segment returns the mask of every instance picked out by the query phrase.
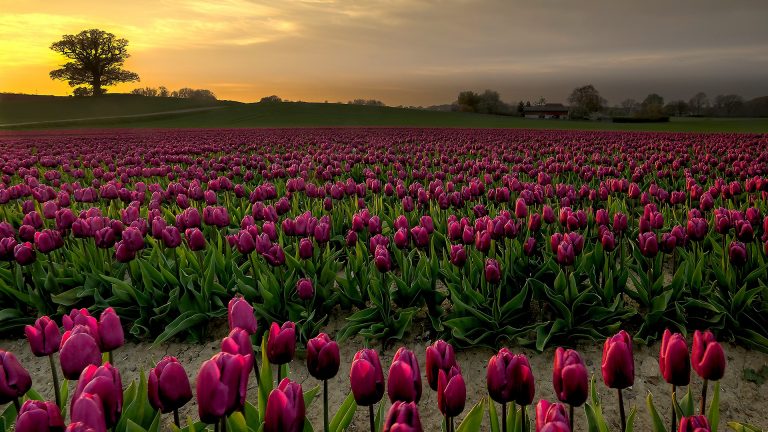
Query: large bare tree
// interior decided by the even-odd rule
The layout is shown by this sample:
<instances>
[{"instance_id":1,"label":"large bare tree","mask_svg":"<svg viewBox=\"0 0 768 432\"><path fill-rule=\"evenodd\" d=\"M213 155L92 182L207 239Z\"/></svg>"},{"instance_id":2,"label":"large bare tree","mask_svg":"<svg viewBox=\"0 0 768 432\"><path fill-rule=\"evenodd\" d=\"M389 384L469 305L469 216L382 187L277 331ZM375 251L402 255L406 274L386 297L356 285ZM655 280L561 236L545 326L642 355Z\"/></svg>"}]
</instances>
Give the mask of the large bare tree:
<instances>
[{"instance_id":1,"label":"large bare tree","mask_svg":"<svg viewBox=\"0 0 768 432\"><path fill-rule=\"evenodd\" d=\"M98 96L105 92L104 87L123 82L139 81L139 75L121 68L129 55L127 50L128 40L123 38L117 38L114 34L98 29L89 29L74 35L64 35L62 39L52 44L50 48L71 60L49 74L52 79L66 80L70 86L75 87L83 85L90 87L91 94Z\"/></svg>"}]
</instances>

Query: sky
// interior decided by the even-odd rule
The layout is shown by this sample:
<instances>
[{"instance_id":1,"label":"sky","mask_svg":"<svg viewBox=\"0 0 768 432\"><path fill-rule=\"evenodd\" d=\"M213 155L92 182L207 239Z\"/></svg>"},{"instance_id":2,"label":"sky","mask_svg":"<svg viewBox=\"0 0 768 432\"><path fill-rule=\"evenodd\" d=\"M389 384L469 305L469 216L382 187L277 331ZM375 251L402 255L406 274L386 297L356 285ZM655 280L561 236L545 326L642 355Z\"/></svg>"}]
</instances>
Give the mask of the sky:
<instances>
[{"instance_id":1,"label":"sky","mask_svg":"<svg viewBox=\"0 0 768 432\"><path fill-rule=\"evenodd\" d=\"M376 98L390 105L426 105L450 103L461 90L497 89L505 101L546 99L551 102L565 102L573 87L592 83L612 105L629 98L640 100L653 91L669 99L688 99L700 90L711 96L734 92L748 98L768 95L768 0L608 0L485 0L133 0L129 1L85 0L0 0L0 91L64 95L72 91L65 82L52 82L47 73L66 61L48 47L62 36L95 27L128 39L130 56L124 67L141 75L141 82L113 86L110 92L125 92L140 86L208 88L220 98L252 102L272 93L291 100L344 102L357 98Z\"/></svg>"}]
</instances>

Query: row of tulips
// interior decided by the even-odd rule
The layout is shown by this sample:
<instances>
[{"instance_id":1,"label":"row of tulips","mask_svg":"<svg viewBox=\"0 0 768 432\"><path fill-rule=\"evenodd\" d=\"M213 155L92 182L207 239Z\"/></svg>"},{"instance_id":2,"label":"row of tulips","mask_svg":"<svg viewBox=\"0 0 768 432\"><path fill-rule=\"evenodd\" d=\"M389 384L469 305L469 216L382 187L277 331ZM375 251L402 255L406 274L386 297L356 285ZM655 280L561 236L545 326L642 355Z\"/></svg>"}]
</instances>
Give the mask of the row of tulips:
<instances>
[{"instance_id":1,"label":"row of tulips","mask_svg":"<svg viewBox=\"0 0 768 432\"><path fill-rule=\"evenodd\" d=\"M67 353L76 335L94 336L112 345L101 345L101 350L117 348L123 343L119 317L107 310L98 322L84 310L75 310L62 321L66 333L61 337L58 325L45 316L26 329L30 347L36 356L51 356L60 350L61 369L67 379L78 380L69 405L67 432L83 432L160 430L161 414L173 413L173 430L198 431L211 423L216 431L241 431L294 432L312 430L312 425L306 417L306 406L313 401L318 389L307 391L290 379L287 365L294 359L297 342L294 323L272 324L261 344L261 371L252 341L258 325L251 305L239 296L229 302L228 315L231 332L221 342L221 351L202 364L195 379L195 392L200 421L182 427L178 411L193 398L193 392L185 369L175 357L164 357L149 373L147 381L141 376L138 389L124 390L121 375L114 363L91 357L89 348ZM560 348L556 349L552 377L557 403L542 399L535 405L535 421L528 420L528 407L535 401L536 383L527 357L503 348L489 360L486 372L489 399L480 400L456 429L455 420L464 412L467 399L466 385L452 345L440 340L426 348L425 376L430 389L437 392L438 409L444 415L443 431L479 431L486 411L492 430L528 431L532 422L537 432L574 431L575 408L583 405L588 430L609 430L587 368L578 351ZM358 406L368 407L371 432L422 431L418 405L423 393L420 366L413 352L402 346L394 355L386 381L377 351L365 348L355 354L349 373L351 392L331 420L328 399L328 381L340 371L339 345L322 332L306 344L306 366L310 375L323 383L323 431L343 431L351 424ZM672 386L671 432L703 432L717 430L719 385L715 385L712 405L705 412L708 383L722 379L726 365L725 352L710 332L695 332L690 353L684 336L665 331L658 363L662 377ZM16 413L15 430L19 432L65 431L65 398L52 402L38 400L29 374L11 352L0 351L0 403L14 402L2 418ZM604 341L601 374L606 387L617 390L621 431L633 429L635 410L626 418L621 391L634 384L633 340L624 330ZM690 387L691 366L703 381L699 414L694 411ZM648 406L655 432L667 431L649 395ZM248 401L247 387L252 370L258 385L257 407ZM374 406L382 401L385 391L392 405L384 416L382 402L376 415ZM754 426L731 423L733 430L758 431ZM676 389L688 385L688 393L681 399ZM79 364L80 373L72 374L71 364ZM501 404L501 420L497 417L495 403ZM277 370L276 381L272 380L272 366ZM52 373L57 374L52 360Z\"/></svg>"},{"instance_id":2,"label":"row of tulips","mask_svg":"<svg viewBox=\"0 0 768 432\"><path fill-rule=\"evenodd\" d=\"M261 323L294 321L302 344L316 334L336 305L353 313L340 339L358 333L370 340L401 339L420 310L426 309L432 334L459 346L498 346L513 340L540 349L574 339L600 340L628 321L644 342L659 338L667 326L681 331L710 327L719 337L768 351L767 259L768 237L768 153L764 136L505 131L359 130L341 130L114 133L91 135L0 137L5 152L0 159L0 330L20 329L38 315L62 316L71 307L101 309L110 306L120 313L131 335L164 341L177 336L204 340L208 322L224 316L227 298L239 293L255 304Z\"/></svg>"}]
</instances>

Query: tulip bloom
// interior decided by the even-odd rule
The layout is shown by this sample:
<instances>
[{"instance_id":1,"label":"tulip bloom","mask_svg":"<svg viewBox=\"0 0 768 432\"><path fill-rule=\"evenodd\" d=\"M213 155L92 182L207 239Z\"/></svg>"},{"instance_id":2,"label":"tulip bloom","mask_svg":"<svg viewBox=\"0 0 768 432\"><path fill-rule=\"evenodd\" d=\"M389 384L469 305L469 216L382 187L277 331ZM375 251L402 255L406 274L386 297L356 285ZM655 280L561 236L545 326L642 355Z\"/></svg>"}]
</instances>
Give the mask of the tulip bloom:
<instances>
[{"instance_id":1,"label":"tulip bloom","mask_svg":"<svg viewBox=\"0 0 768 432\"><path fill-rule=\"evenodd\" d=\"M282 365L290 362L293 358L295 351L296 342L295 329L295 323L288 321L281 326L276 323L272 323L269 333L267 345L267 356L271 364Z\"/></svg>"},{"instance_id":2,"label":"tulip bloom","mask_svg":"<svg viewBox=\"0 0 768 432\"><path fill-rule=\"evenodd\" d=\"M581 357L577 351L558 347L555 353L553 372L553 386L558 399L563 402L575 407L583 405L588 396L589 378L587 369Z\"/></svg>"},{"instance_id":3,"label":"tulip bloom","mask_svg":"<svg viewBox=\"0 0 768 432\"><path fill-rule=\"evenodd\" d=\"M382 432L396 432L400 431L409 432L423 432L420 420L417 403L413 402L395 401L390 408L386 416L384 426Z\"/></svg>"},{"instance_id":4,"label":"tulip bloom","mask_svg":"<svg viewBox=\"0 0 768 432\"><path fill-rule=\"evenodd\" d=\"M18 411L18 398L22 397L31 388L32 382L31 378L27 370L23 367L12 353L0 350L0 405L13 401L15 402Z\"/></svg>"},{"instance_id":5,"label":"tulip bloom","mask_svg":"<svg viewBox=\"0 0 768 432\"><path fill-rule=\"evenodd\" d=\"M52 374L56 402L59 406L61 402L58 375L54 359L53 354L58 351L61 341L61 336L59 328L55 321L46 316L44 316L36 320L34 326L25 326L25 334L29 342L31 350L36 357L48 356Z\"/></svg>"},{"instance_id":6,"label":"tulip bloom","mask_svg":"<svg viewBox=\"0 0 768 432\"><path fill-rule=\"evenodd\" d=\"M427 381L432 390L437 391L438 385L438 375L441 370L449 372L452 367L457 366L454 351L452 345L442 340L438 340L426 349L426 360L425 364Z\"/></svg>"},{"instance_id":7,"label":"tulip bloom","mask_svg":"<svg viewBox=\"0 0 768 432\"><path fill-rule=\"evenodd\" d=\"M279 386L270 393L267 402L264 417L264 432L298 432L303 431L305 420L305 410L304 397L301 385L286 378L280 382Z\"/></svg>"},{"instance_id":8,"label":"tulip bloom","mask_svg":"<svg viewBox=\"0 0 768 432\"><path fill-rule=\"evenodd\" d=\"M301 300L308 301L313 298L315 293L313 285L311 280L307 278L302 278L297 281L296 287L296 291L298 296Z\"/></svg>"},{"instance_id":9,"label":"tulip bloom","mask_svg":"<svg viewBox=\"0 0 768 432\"><path fill-rule=\"evenodd\" d=\"M90 394L97 395L102 405L102 409L107 427L111 427L116 425L122 412L123 398L122 381L118 370L109 363L107 363L102 366L88 365L82 372L80 376L73 396L73 400L77 400L82 394ZM74 403L70 408L70 416L74 419Z\"/></svg>"},{"instance_id":10,"label":"tulip bloom","mask_svg":"<svg viewBox=\"0 0 768 432\"><path fill-rule=\"evenodd\" d=\"M728 252L729 260L731 264L737 267L743 266L747 261L747 251L746 247L744 243L737 241L733 241L735 242L731 242L728 248Z\"/></svg>"},{"instance_id":11,"label":"tulip bloom","mask_svg":"<svg viewBox=\"0 0 768 432\"><path fill-rule=\"evenodd\" d=\"M610 388L614 388L618 390L621 430L624 431L626 427L626 417L624 409L623 398L621 390L634 385L634 363L632 351L632 341L630 335L623 330L607 339L604 345L601 368L602 373L605 384Z\"/></svg>"},{"instance_id":12,"label":"tulip bloom","mask_svg":"<svg viewBox=\"0 0 768 432\"><path fill-rule=\"evenodd\" d=\"M572 428L572 418L570 421L563 404L557 403L551 403L543 398L536 406L535 432L571 432Z\"/></svg>"},{"instance_id":13,"label":"tulip bloom","mask_svg":"<svg viewBox=\"0 0 768 432\"><path fill-rule=\"evenodd\" d=\"M438 407L441 413L448 418L456 417L464 410L466 399L466 385L459 369L455 365L447 372L441 369L438 374L438 387L437 391Z\"/></svg>"},{"instance_id":14,"label":"tulip bloom","mask_svg":"<svg viewBox=\"0 0 768 432\"><path fill-rule=\"evenodd\" d=\"M82 371L89 365L100 365L102 360L101 352L97 342L89 328L83 325L76 325L70 330L66 331L62 337L59 359L64 377L69 380L75 380L79 378Z\"/></svg>"},{"instance_id":15,"label":"tulip bloom","mask_svg":"<svg viewBox=\"0 0 768 432\"><path fill-rule=\"evenodd\" d=\"M691 354L691 360L693 368L702 379L709 380L718 380L722 378L724 374L726 363L725 355L721 345L716 340L713 334L709 331L701 332L697 330L694 334L693 343Z\"/></svg>"},{"instance_id":16,"label":"tulip bloom","mask_svg":"<svg viewBox=\"0 0 768 432\"><path fill-rule=\"evenodd\" d=\"M676 386L685 386L689 384L690 380L690 371L691 367L688 347L684 337L678 333L671 333L669 329L666 329L663 336L659 359L659 367L662 375L666 382L672 384L672 390L673 404L676 391ZM673 406L672 413L672 426L674 429L676 413Z\"/></svg>"},{"instance_id":17,"label":"tulip bloom","mask_svg":"<svg viewBox=\"0 0 768 432\"><path fill-rule=\"evenodd\" d=\"M724 375L726 364L725 354L721 346L710 331L701 332L697 329L694 334L691 356L692 367L700 377L704 380L700 408L700 412L704 413L706 405L707 387L710 380L716 381L721 379Z\"/></svg>"},{"instance_id":18,"label":"tulip bloom","mask_svg":"<svg viewBox=\"0 0 768 432\"><path fill-rule=\"evenodd\" d=\"M250 303L241 296L234 296L228 304L228 321L230 329L239 328L245 330L250 334L256 333L257 327L257 322L253 312L253 308Z\"/></svg>"},{"instance_id":19,"label":"tulip bloom","mask_svg":"<svg viewBox=\"0 0 768 432\"><path fill-rule=\"evenodd\" d=\"M681 418L677 432L710 432L711 430L707 417L704 415L694 415L696 416L685 417Z\"/></svg>"},{"instance_id":20,"label":"tulip bloom","mask_svg":"<svg viewBox=\"0 0 768 432\"><path fill-rule=\"evenodd\" d=\"M115 312L113 308L109 307L102 312L99 320L98 331L101 348L102 352L110 352L117 348L123 346L125 342L123 330L119 316Z\"/></svg>"},{"instance_id":21,"label":"tulip bloom","mask_svg":"<svg viewBox=\"0 0 768 432\"><path fill-rule=\"evenodd\" d=\"M22 406L18 414L15 425L15 432L60 432L64 430L65 425L58 406L52 402L31 400L26 400Z\"/></svg>"},{"instance_id":22,"label":"tulip bloom","mask_svg":"<svg viewBox=\"0 0 768 432\"><path fill-rule=\"evenodd\" d=\"M243 407L246 399L247 385L250 370L249 361L246 356L221 352L203 363L196 378L196 393L199 416L202 421L209 424L218 422L222 418Z\"/></svg>"},{"instance_id":23,"label":"tulip bloom","mask_svg":"<svg viewBox=\"0 0 768 432\"><path fill-rule=\"evenodd\" d=\"M350 371L350 379L351 389L357 404L361 406L371 406L381 400L384 392L384 379L383 372L378 355L375 350L369 349L362 349L355 354Z\"/></svg>"},{"instance_id":24,"label":"tulip bloom","mask_svg":"<svg viewBox=\"0 0 768 432\"><path fill-rule=\"evenodd\" d=\"M164 413L174 412L174 420L177 427L181 427L178 420L178 409L183 406L192 399L192 390L185 370L175 357L166 356L153 368L150 371L148 378L148 399L153 408Z\"/></svg>"},{"instance_id":25,"label":"tulip bloom","mask_svg":"<svg viewBox=\"0 0 768 432\"><path fill-rule=\"evenodd\" d=\"M490 359L487 368L487 385L490 397L497 402L503 404L514 402L524 406L532 403L535 392L535 381L527 357L521 354L512 354L507 348L503 348Z\"/></svg>"},{"instance_id":26,"label":"tulip bloom","mask_svg":"<svg viewBox=\"0 0 768 432\"><path fill-rule=\"evenodd\" d=\"M48 356L58 351L61 339L61 335L57 324L46 315L36 320L34 326L29 325L25 326L25 334L29 342L30 347L33 354L38 357Z\"/></svg>"},{"instance_id":27,"label":"tulip bloom","mask_svg":"<svg viewBox=\"0 0 768 432\"><path fill-rule=\"evenodd\" d=\"M617 334L607 339L604 345L601 368L604 381L609 388L623 389L634 385L634 363L632 353L632 340L628 333L622 330Z\"/></svg>"},{"instance_id":28,"label":"tulip bloom","mask_svg":"<svg viewBox=\"0 0 768 432\"><path fill-rule=\"evenodd\" d=\"M691 367L688 347L684 337L678 333L671 333L669 329L666 329L663 335L659 360L659 367L662 375L666 382L675 386L685 386L689 384Z\"/></svg>"},{"instance_id":29,"label":"tulip bloom","mask_svg":"<svg viewBox=\"0 0 768 432\"><path fill-rule=\"evenodd\" d=\"M388 395L391 402L399 401L412 402L418 403L421 397L422 391L422 385L418 361L413 353L404 347L401 347L396 353L391 364L388 377L387 390Z\"/></svg>"},{"instance_id":30,"label":"tulip bloom","mask_svg":"<svg viewBox=\"0 0 768 432\"><path fill-rule=\"evenodd\" d=\"M73 398L70 419L72 423L67 429L67 431L88 432L107 432L106 420L103 409L103 404L100 398L97 394L83 393L77 399Z\"/></svg>"},{"instance_id":31,"label":"tulip bloom","mask_svg":"<svg viewBox=\"0 0 768 432\"><path fill-rule=\"evenodd\" d=\"M487 258L485 264L484 269L484 273L486 281L491 284L498 284L501 279L501 272L500 267L497 261L493 259Z\"/></svg>"},{"instance_id":32,"label":"tulip bloom","mask_svg":"<svg viewBox=\"0 0 768 432\"><path fill-rule=\"evenodd\" d=\"M340 362L339 346L336 342L331 340L326 333L320 333L318 336L308 341L307 346L307 368L310 374L317 379L325 381L334 377L337 373L339 368Z\"/></svg>"}]
</instances>

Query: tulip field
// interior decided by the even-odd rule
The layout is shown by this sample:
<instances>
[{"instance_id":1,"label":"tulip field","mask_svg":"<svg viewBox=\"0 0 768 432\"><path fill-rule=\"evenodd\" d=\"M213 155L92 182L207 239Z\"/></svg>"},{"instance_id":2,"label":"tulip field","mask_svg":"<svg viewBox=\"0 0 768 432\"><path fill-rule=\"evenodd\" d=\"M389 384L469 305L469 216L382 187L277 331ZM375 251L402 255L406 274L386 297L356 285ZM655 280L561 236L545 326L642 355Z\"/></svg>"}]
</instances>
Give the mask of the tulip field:
<instances>
[{"instance_id":1,"label":"tulip field","mask_svg":"<svg viewBox=\"0 0 768 432\"><path fill-rule=\"evenodd\" d=\"M435 391L442 431L573 431L575 415L587 431L632 430L636 417L648 417L653 431L763 431L748 418L719 419L720 382L727 367L727 342L768 354L768 135L458 129L338 129L112 130L0 133L0 329L3 338L26 337L33 356L49 359L56 401L43 401L25 367L10 351L0 350L0 424L0 431L231 431L343 431L359 416L371 432L421 431L422 394ZM162 345L173 341L200 345L220 336L224 326L227 332L218 352L201 364L181 364L171 351L151 369L128 377L112 354L130 340ZM669 391L648 396L646 405L626 410L623 393L635 383L635 348L659 342L658 373ZM489 348L483 394L470 394L456 352ZM537 394L535 376L522 349L536 353L554 349L553 394ZM600 366L589 369L577 349L586 344L603 346ZM342 404L328 404L329 387L336 375L348 376ZM316 387L303 386L293 379L298 350ZM429 341L422 365L408 345L416 339ZM178 411L194 398L198 410L192 418L181 418ZM341 359L339 345L356 344L354 358ZM306 415L311 404L323 405L319 418ZM616 419L602 411L608 404L620 408ZM381 364L379 354L394 351L391 364ZM341 318L340 328L328 329L335 316Z\"/></svg>"}]
</instances>

